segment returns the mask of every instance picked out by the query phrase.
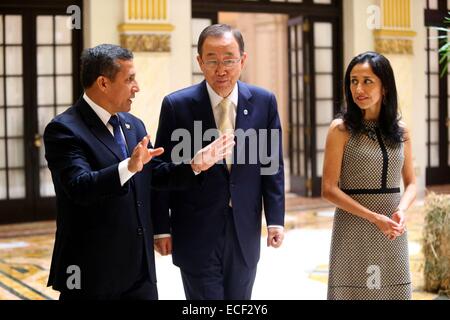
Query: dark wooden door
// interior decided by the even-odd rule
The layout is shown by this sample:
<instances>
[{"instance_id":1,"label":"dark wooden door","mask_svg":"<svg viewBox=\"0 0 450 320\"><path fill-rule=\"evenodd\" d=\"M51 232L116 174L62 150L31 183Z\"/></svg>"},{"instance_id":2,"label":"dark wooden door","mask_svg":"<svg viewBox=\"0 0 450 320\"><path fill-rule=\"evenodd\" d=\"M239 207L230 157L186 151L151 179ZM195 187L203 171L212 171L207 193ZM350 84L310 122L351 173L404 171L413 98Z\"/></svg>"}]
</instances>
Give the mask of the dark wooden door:
<instances>
[{"instance_id":1,"label":"dark wooden door","mask_svg":"<svg viewBox=\"0 0 450 320\"><path fill-rule=\"evenodd\" d=\"M78 60L82 46L81 29L73 29L73 19L66 12L69 5L78 5L81 11L81 1L1 1L0 6L0 223L7 223L23 221L34 221L52 218L56 216L54 190L44 155L42 137L45 126L54 116L68 108L80 93L78 65Z\"/></svg>"}]
</instances>

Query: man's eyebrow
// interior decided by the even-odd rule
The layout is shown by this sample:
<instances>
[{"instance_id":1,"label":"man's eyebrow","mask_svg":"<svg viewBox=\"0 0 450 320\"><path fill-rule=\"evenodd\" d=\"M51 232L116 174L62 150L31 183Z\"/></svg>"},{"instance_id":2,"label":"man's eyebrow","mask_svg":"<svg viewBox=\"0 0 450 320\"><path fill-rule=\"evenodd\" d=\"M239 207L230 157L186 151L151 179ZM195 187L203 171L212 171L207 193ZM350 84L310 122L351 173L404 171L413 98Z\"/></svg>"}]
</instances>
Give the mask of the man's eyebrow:
<instances>
[{"instance_id":1,"label":"man's eyebrow","mask_svg":"<svg viewBox=\"0 0 450 320\"><path fill-rule=\"evenodd\" d=\"M230 56L234 56L234 53L230 52L227 52L223 55ZM207 53L206 56L215 56L213 57L218 56L214 53Z\"/></svg>"}]
</instances>

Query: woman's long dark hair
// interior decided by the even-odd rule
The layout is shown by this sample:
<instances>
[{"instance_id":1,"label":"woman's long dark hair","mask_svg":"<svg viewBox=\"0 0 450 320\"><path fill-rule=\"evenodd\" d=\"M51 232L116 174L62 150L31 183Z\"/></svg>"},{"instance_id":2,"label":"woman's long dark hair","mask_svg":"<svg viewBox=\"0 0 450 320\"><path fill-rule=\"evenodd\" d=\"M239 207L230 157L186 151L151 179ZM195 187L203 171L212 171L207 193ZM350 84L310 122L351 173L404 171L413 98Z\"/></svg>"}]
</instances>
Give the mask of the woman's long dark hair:
<instances>
[{"instance_id":1,"label":"woman's long dark hair","mask_svg":"<svg viewBox=\"0 0 450 320\"><path fill-rule=\"evenodd\" d=\"M350 87L351 83L350 75L355 65L368 62L373 72L381 81L385 93L382 100L382 104L378 121L378 126L385 139L391 142L398 143L404 141L403 135L404 131L399 125L400 117L398 111L397 93L394 74L389 61L382 55L375 52L365 52L353 58L346 70L345 79L345 94L347 106L342 115L343 120L346 127L351 133L360 133L363 129L363 112L354 101L352 95Z\"/></svg>"}]
</instances>

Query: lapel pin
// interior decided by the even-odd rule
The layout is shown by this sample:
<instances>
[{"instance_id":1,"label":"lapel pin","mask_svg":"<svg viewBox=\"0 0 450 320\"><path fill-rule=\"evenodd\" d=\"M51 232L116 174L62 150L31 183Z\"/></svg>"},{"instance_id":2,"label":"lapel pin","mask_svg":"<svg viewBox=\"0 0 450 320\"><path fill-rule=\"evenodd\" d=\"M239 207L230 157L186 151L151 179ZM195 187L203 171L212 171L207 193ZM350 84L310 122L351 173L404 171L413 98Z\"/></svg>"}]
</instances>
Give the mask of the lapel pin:
<instances>
[{"instance_id":1,"label":"lapel pin","mask_svg":"<svg viewBox=\"0 0 450 320\"><path fill-rule=\"evenodd\" d=\"M243 110L244 115L248 115L248 110L246 109Z\"/></svg>"},{"instance_id":2,"label":"lapel pin","mask_svg":"<svg viewBox=\"0 0 450 320\"><path fill-rule=\"evenodd\" d=\"M125 122L125 126L128 130L132 128L131 127L130 124L126 123Z\"/></svg>"}]
</instances>

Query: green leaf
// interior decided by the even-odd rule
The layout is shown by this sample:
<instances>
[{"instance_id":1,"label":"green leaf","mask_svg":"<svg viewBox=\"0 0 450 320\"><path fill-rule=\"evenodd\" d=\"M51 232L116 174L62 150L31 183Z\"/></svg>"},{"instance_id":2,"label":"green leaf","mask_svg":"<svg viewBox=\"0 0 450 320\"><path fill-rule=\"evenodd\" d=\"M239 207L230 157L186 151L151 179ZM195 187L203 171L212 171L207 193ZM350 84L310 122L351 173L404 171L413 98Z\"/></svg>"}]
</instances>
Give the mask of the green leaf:
<instances>
[{"instance_id":1,"label":"green leaf","mask_svg":"<svg viewBox=\"0 0 450 320\"><path fill-rule=\"evenodd\" d=\"M440 76L441 78L445 76L447 74L448 66L448 61L444 66L440 74Z\"/></svg>"},{"instance_id":2,"label":"green leaf","mask_svg":"<svg viewBox=\"0 0 450 320\"><path fill-rule=\"evenodd\" d=\"M450 29L446 28L438 27L432 27L431 29L435 30L442 31L449 33L450 31Z\"/></svg>"},{"instance_id":3,"label":"green leaf","mask_svg":"<svg viewBox=\"0 0 450 320\"><path fill-rule=\"evenodd\" d=\"M443 46L439 48L439 52L444 52L448 51L449 45L450 47L450 43L448 41L447 43L443 45Z\"/></svg>"},{"instance_id":4,"label":"green leaf","mask_svg":"<svg viewBox=\"0 0 450 320\"><path fill-rule=\"evenodd\" d=\"M442 34L435 37L431 37L428 39L439 39L439 44L442 45L438 48L438 52L440 56L439 61L439 63L441 67L440 77L441 77L445 76L448 72L448 65L450 62L450 42L448 38L448 34L450 33L450 28L437 27L433 27L429 29L447 33L445 34L447 35L442 35ZM449 10L448 16L444 18L444 23L446 23L450 24L450 12Z\"/></svg>"}]
</instances>

